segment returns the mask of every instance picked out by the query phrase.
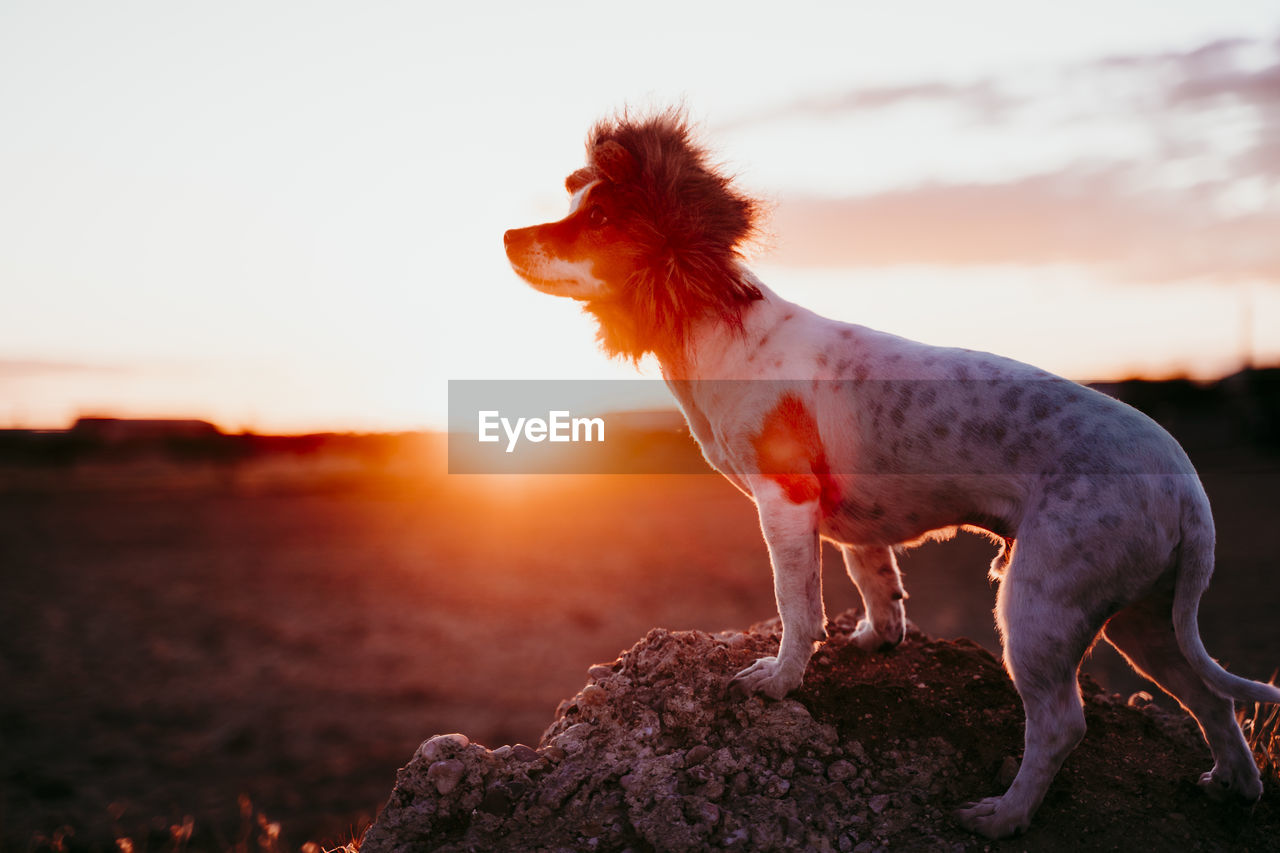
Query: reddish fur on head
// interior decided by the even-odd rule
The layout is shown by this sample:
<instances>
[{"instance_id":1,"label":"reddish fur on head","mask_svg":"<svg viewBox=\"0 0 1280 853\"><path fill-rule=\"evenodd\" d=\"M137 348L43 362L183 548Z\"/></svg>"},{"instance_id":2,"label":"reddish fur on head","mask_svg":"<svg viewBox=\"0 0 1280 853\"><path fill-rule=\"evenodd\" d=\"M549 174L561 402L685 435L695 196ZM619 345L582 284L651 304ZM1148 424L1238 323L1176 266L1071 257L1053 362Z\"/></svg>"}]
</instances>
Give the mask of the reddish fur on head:
<instances>
[{"instance_id":1,"label":"reddish fur on head","mask_svg":"<svg viewBox=\"0 0 1280 853\"><path fill-rule=\"evenodd\" d=\"M610 248L626 258L629 274L625 282L613 282L610 292L584 304L600 322L600 340L609 353L637 359L647 352L680 353L691 322L710 316L740 328L742 306L762 296L757 288L742 278L740 247L755 234L760 204L732 188L731 181L708 164L707 152L693 142L687 121L680 111L668 110L636 121L625 115L596 124L587 141L588 166L574 173L565 183L572 191L598 179L607 195L617 238Z\"/></svg>"}]
</instances>

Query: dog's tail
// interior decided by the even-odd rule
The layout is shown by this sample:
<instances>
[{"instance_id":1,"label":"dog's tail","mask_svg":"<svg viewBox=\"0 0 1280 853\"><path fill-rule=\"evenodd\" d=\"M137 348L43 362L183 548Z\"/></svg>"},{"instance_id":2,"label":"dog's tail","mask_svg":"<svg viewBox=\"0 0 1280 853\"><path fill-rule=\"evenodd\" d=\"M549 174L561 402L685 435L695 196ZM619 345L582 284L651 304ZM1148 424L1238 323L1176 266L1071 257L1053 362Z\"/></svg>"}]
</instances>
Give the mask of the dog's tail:
<instances>
[{"instance_id":1,"label":"dog's tail","mask_svg":"<svg viewBox=\"0 0 1280 853\"><path fill-rule=\"evenodd\" d=\"M1209 656L1200 637L1198 625L1198 610L1201 597L1208 584L1214 568L1214 528L1207 498L1201 488L1196 488L1184 501L1181 542L1178 551L1173 607L1173 624L1179 646L1190 665L1210 688L1224 697L1250 702L1280 703L1280 688L1232 675Z\"/></svg>"}]
</instances>

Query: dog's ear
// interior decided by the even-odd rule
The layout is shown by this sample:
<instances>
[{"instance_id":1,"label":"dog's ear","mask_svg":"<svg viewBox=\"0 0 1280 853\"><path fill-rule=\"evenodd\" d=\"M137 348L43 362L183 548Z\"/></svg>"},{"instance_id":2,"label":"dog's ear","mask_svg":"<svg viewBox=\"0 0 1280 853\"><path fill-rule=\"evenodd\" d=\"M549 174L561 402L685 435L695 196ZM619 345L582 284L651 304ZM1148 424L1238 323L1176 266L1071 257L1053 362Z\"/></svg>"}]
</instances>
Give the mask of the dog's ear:
<instances>
[{"instance_id":1,"label":"dog's ear","mask_svg":"<svg viewBox=\"0 0 1280 853\"><path fill-rule=\"evenodd\" d=\"M636 161L629 151L616 141L612 140L607 140L594 147L591 158L593 165L610 181L617 184L627 183L635 176L637 169Z\"/></svg>"},{"instance_id":2,"label":"dog's ear","mask_svg":"<svg viewBox=\"0 0 1280 853\"><path fill-rule=\"evenodd\" d=\"M565 181L565 186L570 195L575 194L584 187L599 177L597 170L589 166L577 170L568 176Z\"/></svg>"}]
</instances>

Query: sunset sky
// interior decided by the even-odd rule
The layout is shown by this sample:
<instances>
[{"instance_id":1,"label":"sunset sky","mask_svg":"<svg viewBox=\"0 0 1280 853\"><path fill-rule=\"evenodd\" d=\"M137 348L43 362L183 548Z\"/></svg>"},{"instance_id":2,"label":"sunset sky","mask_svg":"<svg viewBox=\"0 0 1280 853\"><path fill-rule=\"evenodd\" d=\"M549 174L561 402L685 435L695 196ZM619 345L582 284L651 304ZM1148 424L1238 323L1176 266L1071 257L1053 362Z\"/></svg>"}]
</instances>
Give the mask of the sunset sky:
<instances>
[{"instance_id":1,"label":"sunset sky","mask_svg":"<svg viewBox=\"0 0 1280 853\"><path fill-rule=\"evenodd\" d=\"M935 343L997 351L1078 379L1225 375L1245 362L1280 363L1280 11L1273 0L1130 2L673 3L438 3L216 2L6 2L0 17L0 426L63 427L79 414L204 417L231 431L410 430L444 425L449 378L632 378L636 371L596 350L592 323L571 303L534 293L511 272L501 248L502 231L564 215L563 176L581 164L589 124L619 108L684 103L721 160L773 208L767 241L752 264L775 291L829 315Z\"/></svg>"}]
</instances>

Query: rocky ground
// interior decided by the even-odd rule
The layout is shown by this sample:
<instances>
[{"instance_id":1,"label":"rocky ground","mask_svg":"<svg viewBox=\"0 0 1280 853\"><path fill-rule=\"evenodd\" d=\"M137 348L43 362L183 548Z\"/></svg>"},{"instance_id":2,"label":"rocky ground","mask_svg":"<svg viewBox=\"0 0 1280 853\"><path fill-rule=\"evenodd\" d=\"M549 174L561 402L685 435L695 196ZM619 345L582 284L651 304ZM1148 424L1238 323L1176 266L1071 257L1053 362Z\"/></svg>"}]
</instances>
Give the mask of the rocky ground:
<instances>
[{"instance_id":1,"label":"rocky ground","mask_svg":"<svg viewBox=\"0 0 1280 853\"><path fill-rule=\"evenodd\" d=\"M991 843L959 829L951 814L957 805L1002 791L1016 771L1022 736L1022 706L1000 664L989 652L967 641L934 641L915 631L891 653L865 654L846 642L856 615L851 611L832 621L832 639L817 653L801 690L782 702L729 697L725 688L731 675L761 655L775 652L781 629L774 619L744 633L654 630L614 662L591 667L585 687L560 706L536 749L520 744L489 749L457 733L427 740L402 770L386 807L362 839L362 852L519 850L674 851L715 849L844 851L1091 850L1280 850L1280 792L1273 763L1267 767L1265 796L1254 809L1213 804L1193 782L1212 762L1190 718L1102 692L1089 678L1083 682L1089 733L1061 771L1027 835Z\"/></svg>"},{"instance_id":2,"label":"rocky ground","mask_svg":"<svg viewBox=\"0 0 1280 853\"><path fill-rule=\"evenodd\" d=\"M592 661L612 660L652 629L713 632L747 625L776 613L768 558L752 504L720 475L467 477L445 474L442 460L425 451L386 451L384 436L359 451L281 449L227 464L157 458L0 464L0 853L115 853L126 848L154 853L332 850L360 837L386 801L398 770L431 733L462 731L478 744L537 744L561 700L578 692ZM845 706L873 717L845 727L874 760L876 737L925 743L938 734L972 741L938 810L1002 790L993 777L1020 745L1021 716L999 674L1008 703L939 711L954 663L930 665L912 682L913 647L868 660L841 649L839 636L815 661L799 701L824 722L838 718ZM1210 653L1237 675L1267 680L1278 662L1276 494L1280 489L1280 456L1245 446L1194 456L1216 510L1218 567L1200 610L1200 629ZM949 542L925 544L901 557L911 616L932 637L965 637L996 651L989 541L964 534ZM1049 826L1107 774L1153 783L1124 769L1122 758L1169 781L1141 811L1120 811L1121 827L1141 813L1139 843L1170 811L1186 816L1198 837L1209 814L1191 781L1210 763L1204 747L1194 742L1171 753L1181 762L1161 767L1136 722L1121 745L1096 746L1105 706L1094 705L1090 737L1068 764L1040 817ZM681 674L700 708L713 709L719 732L740 712L759 723L760 709L720 704L722 680L768 640L703 655L721 674ZM1148 688L1105 643L1084 664L1100 683L1124 695ZM1116 797L1110 789L1055 825L1081 838L1104 832ZM822 579L829 614L859 606L837 552L827 546ZM986 707L998 709L997 725L951 726ZM929 684L930 703L913 704L915 682ZM841 684L845 677L867 682L852 694Z\"/></svg>"}]
</instances>

